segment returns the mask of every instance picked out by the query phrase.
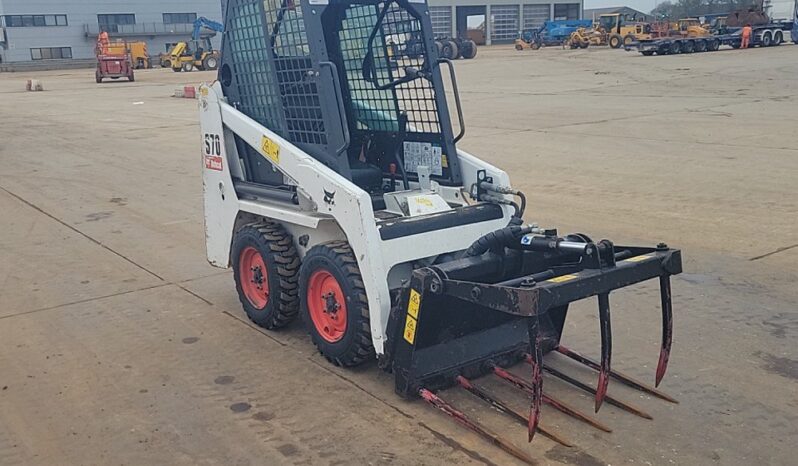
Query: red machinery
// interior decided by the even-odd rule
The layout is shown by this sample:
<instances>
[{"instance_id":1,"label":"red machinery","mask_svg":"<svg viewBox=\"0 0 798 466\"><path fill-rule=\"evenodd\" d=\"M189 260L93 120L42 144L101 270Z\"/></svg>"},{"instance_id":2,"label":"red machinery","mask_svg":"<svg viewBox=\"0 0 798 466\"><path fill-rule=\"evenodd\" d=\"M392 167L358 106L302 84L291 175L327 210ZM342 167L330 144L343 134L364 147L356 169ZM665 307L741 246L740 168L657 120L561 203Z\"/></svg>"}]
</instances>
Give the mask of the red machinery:
<instances>
[{"instance_id":1,"label":"red machinery","mask_svg":"<svg viewBox=\"0 0 798 466\"><path fill-rule=\"evenodd\" d=\"M134 82L134 74L131 56L129 49L125 47L126 52L123 54L113 54L109 53L109 40L107 32L103 32L98 35L96 50L97 65L95 75L97 83L101 83L105 78L117 79L123 77L127 77L130 82Z\"/></svg>"}]
</instances>

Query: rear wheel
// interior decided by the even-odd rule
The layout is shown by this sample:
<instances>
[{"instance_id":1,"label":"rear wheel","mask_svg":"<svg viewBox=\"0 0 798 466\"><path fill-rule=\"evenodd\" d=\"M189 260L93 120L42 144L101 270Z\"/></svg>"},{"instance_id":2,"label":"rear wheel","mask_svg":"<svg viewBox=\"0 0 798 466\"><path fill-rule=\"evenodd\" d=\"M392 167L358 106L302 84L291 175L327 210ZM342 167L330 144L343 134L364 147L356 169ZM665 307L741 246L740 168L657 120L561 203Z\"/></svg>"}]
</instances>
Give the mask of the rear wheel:
<instances>
[{"instance_id":1,"label":"rear wheel","mask_svg":"<svg viewBox=\"0 0 798 466\"><path fill-rule=\"evenodd\" d=\"M343 241L334 241L315 246L310 249L305 256L301 267L299 280L302 317L315 345L327 359L337 365L349 367L358 365L374 357L370 328L368 303L365 290L355 256L347 242Z\"/></svg>"},{"instance_id":2,"label":"rear wheel","mask_svg":"<svg viewBox=\"0 0 798 466\"><path fill-rule=\"evenodd\" d=\"M623 39L623 44L626 46L628 46L632 44L636 40L635 36L631 34L627 34Z\"/></svg>"},{"instance_id":3,"label":"rear wheel","mask_svg":"<svg viewBox=\"0 0 798 466\"><path fill-rule=\"evenodd\" d=\"M682 52L685 53L693 53L695 49L695 45L693 41L687 41L683 44L682 48Z\"/></svg>"},{"instance_id":4,"label":"rear wheel","mask_svg":"<svg viewBox=\"0 0 798 466\"><path fill-rule=\"evenodd\" d=\"M784 42L783 41L783 35L782 31L776 31L774 35L773 42L773 46L777 46Z\"/></svg>"},{"instance_id":5,"label":"rear wheel","mask_svg":"<svg viewBox=\"0 0 798 466\"><path fill-rule=\"evenodd\" d=\"M767 47L772 45L772 36L770 31L768 31L763 34L762 39L762 46Z\"/></svg>"},{"instance_id":6,"label":"rear wheel","mask_svg":"<svg viewBox=\"0 0 798 466\"><path fill-rule=\"evenodd\" d=\"M216 56L212 55L209 55L204 58L202 63L204 71L205 70L214 70L218 69L218 60Z\"/></svg>"},{"instance_id":7,"label":"rear wheel","mask_svg":"<svg viewBox=\"0 0 798 466\"><path fill-rule=\"evenodd\" d=\"M128 77L129 82L134 82L135 80L134 75L132 72Z\"/></svg>"},{"instance_id":8,"label":"rear wheel","mask_svg":"<svg viewBox=\"0 0 798 466\"><path fill-rule=\"evenodd\" d=\"M193 70L193 64L190 62L186 62L182 64L181 69L185 72L189 72Z\"/></svg>"},{"instance_id":9,"label":"rear wheel","mask_svg":"<svg viewBox=\"0 0 798 466\"><path fill-rule=\"evenodd\" d=\"M178 66L179 67L172 67L173 72L180 72L182 71L182 67Z\"/></svg>"},{"instance_id":10,"label":"rear wheel","mask_svg":"<svg viewBox=\"0 0 798 466\"><path fill-rule=\"evenodd\" d=\"M708 50L712 51L716 51L719 50L720 45L720 41L716 39L713 39L708 45Z\"/></svg>"},{"instance_id":11,"label":"rear wheel","mask_svg":"<svg viewBox=\"0 0 798 466\"><path fill-rule=\"evenodd\" d=\"M264 222L244 226L237 232L233 241L232 256L234 278L240 301L249 318L256 324L267 329L274 329L282 327L294 320L298 313L298 273L300 262L291 236L278 224L271 222Z\"/></svg>"},{"instance_id":12,"label":"rear wheel","mask_svg":"<svg viewBox=\"0 0 798 466\"><path fill-rule=\"evenodd\" d=\"M698 52L705 52L707 49L707 45L706 41L702 40L700 40L695 42L695 51Z\"/></svg>"},{"instance_id":13,"label":"rear wheel","mask_svg":"<svg viewBox=\"0 0 798 466\"><path fill-rule=\"evenodd\" d=\"M681 52L681 44L677 41L675 41L671 43L669 50L669 54L677 54Z\"/></svg>"},{"instance_id":14,"label":"rear wheel","mask_svg":"<svg viewBox=\"0 0 798 466\"><path fill-rule=\"evenodd\" d=\"M654 54L654 51L648 50L650 51L644 51L640 53L645 56L650 56Z\"/></svg>"},{"instance_id":15,"label":"rear wheel","mask_svg":"<svg viewBox=\"0 0 798 466\"><path fill-rule=\"evenodd\" d=\"M610 47L615 49L620 48L623 43L623 38L618 34L614 34L610 36L608 43Z\"/></svg>"},{"instance_id":16,"label":"rear wheel","mask_svg":"<svg viewBox=\"0 0 798 466\"><path fill-rule=\"evenodd\" d=\"M583 42L579 44L579 47L582 49L587 49L589 46L590 45L589 42Z\"/></svg>"},{"instance_id":17,"label":"rear wheel","mask_svg":"<svg viewBox=\"0 0 798 466\"><path fill-rule=\"evenodd\" d=\"M435 41L435 44L438 57L444 58L443 51L443 43L440 41Z\"/></svg>"}]
</instances>

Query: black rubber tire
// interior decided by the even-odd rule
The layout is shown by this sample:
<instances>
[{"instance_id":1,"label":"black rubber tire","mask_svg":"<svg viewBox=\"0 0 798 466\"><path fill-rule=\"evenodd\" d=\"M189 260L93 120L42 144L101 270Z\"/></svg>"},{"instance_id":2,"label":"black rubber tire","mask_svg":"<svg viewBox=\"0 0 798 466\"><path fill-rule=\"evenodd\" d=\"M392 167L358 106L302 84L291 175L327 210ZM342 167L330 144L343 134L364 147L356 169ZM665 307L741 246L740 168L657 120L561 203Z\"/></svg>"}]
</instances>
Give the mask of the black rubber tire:
<instances>
[{"instance_id":1,"label":"black rubber tire","mask_svg":"<svg viewBox=\"0 0 798 466\"><path fill-rule=\"evenodd\" d=\"M693 53L695 49L695 45L693 41L687 41L683 43L682 53Z\"/></svg>"},{"instance_id":2,"label":"black rubber tire","mask_svg":"<svg viewBox=\"0 0 798 466\"><path fill-rule=\"evenodd\" d=\"M172 68L173 72L182 72L182 67L174 68L174 67Z\"/></svg>"},{"instance_id":3,"label":"black rubber tire","mask_svg":"<svg viewBox=\"0 0 798 466\"><path fill-rule=\"evenodd\" d=\"M299 275L300 303L302 318L314 344L325 358L337 366L352 367L374 359L374 350L371 336L368 301L356 258L347 241L333 241L315 246L308 251L303 260ZM344 333L339 341L332 343L321 337L311 318L307 302L308 282L312 273L319 269L325 269L336 279L346 297L347 323Z\"/></svg>"},{"instance_id":4,"label":"black rubber tire","mask_svg":"<svg viewBox=\"0 0 798 466\"><path fill-rule=\"evenodd\" d=\"M189 62L186 62L181 65L181 69L185 72L189 72L193 70L194 66L193 63Z\"/></svg>"},{"instance_id":5,"label":"black rubber tire","mask_svg":"<svg viewBox=\"0 0 798 466\"><path fill-rule=\"evenodd\" d=\"M611 48L616 49L620 48L623 44L623 38L618 34L614 34L609 37L608 43Z\"/></svg>"},{"instance_id":6,"label":"black rubber tire","mask_svg":"<svg viewBox=\"0 0 798 466\"><path fill-rule=\"evenodd\" d=\"M439 58L445 58L443 54L443 44L441 41L437 41L436 39L435 43L437 54Z\"/></svg>"},{"instance_id":7,"label":"black rubber tire","mask_svg":"<svg viewBox=\"0 0 798 466\"><path fill-rule=\"evenodd\" d=\"M761 43L763 47L768 47L772 45L772 36L770 32L768 31L763 34Z\"/></svg>"},{"instance_id":8,"label":"black rubber tire","mask_svg":"<svg viewBox=\"0 0 798 466\"><path fill-rule=\"evenodd\" d=\"M627 46L636 41L636 37L635 36L631 34L627 34L623 39L623 45L626 46Z\"/></svg>"},{"instance_id":9,"label":"black rubber tire","mask_svg":"<svg viewBox=\"0 0 798 466\"><path fill-rule=\"evenodd\" d=\"M703 40L698 40L696 41L695 42L695 52L705 52L707 49L707 42Z\"/></svg>"},{"instance_id":10,"label":"black rubber tire","mask_svg":"<svg viewBox=\"0 0 798 466\"><path fill-rule=\"evenodd\" d=\"M448 40L449 43L452 49L452 60L458 59L462 57L462 52L458 46L456 41L452 40Z\"/></svg>"},{"instance_id":11,"label":"black rubber tire","mask_svg":"<svg viewBox=\"0 0 798 466\"><path fill-rule=\"evenodd\" d=\"M681 44L677 41L675 41L671 43L669 50L669 54L677 54L681 53L682 49Z\"/></svg>"},{"instance_id":12,"label":"black rubber tire","mask_svg":"<svg viewBox=\"0 0 798 466\"><path fill-rule=\"evenodd\" d=\"M454 44L450 41L443 41L441 51L441 57L446 59L453 60L456 55L456 51L452 47Z\"/></svg>"},{"instance_id":13,"label":"black rubber tire","mask_svg":"<svg viewBox=\"0 0 798 466\"><path fill-rule=\"evenodd\" d=\"M467 40L462 43L462 51L461 51L463 59L473 59L477 54L477 46L475 42L471 40Z\"/></svg>"},{"instance_id":14,"label":"black rubber tire","mask_svg":"<svg viewBox=\"0 0 798 466\"><path fill-rule=\"evenodd\" d=\"M267 329L277 329L285 326L294 321L299 312L298 283L298 275L300 260L294 245L292 236L280 225L273 222L266 221L245 225L235 233L231 254L235 282L240 301L248 317L256 324ZM251 303L242 290L239 266L241 251L248 246L252 246L259 252L266 266L269 291L269 300L263 308L257 308Z\"/></svg>"},{"instance_id":15,"label":"black rubber tire","mask_svg":"<svg viewBox=\"0 0 798 466\"><path fill-rule=\"evenodd\" d=\"M128 81L130 82L134 82L135 81L134 74L131 73L128 77Z\"/></svg>"},{"instance_id":16,"label":"black rubber tire","mask_svg":"<svg viewBox=\"0 0 798 466\"><path fill-rule=\"evenodd\" d=\"M642 55L646 56L650 56L654 54L654 51L650 50L646 51L641 51Z\"/></svg>"},{"instance_id":17,"label":"black rubber tire","mask_svg":"<svg viewBox=\"0 0 798 466\"><path fill-rule=\"evenodd\" d=\"M716 39L714 39L709 43L708 48L708 50L712 51L716 51L719 50L720 45L720 41Z\"/></svg>"},{"instance_id":18,"label":"black rubber tire","mask_svg":"<svg viewBox=\"0 0 798 466\"><path fill-rule=\"evenodd\" d=\"M218 58L214 55L208 55L203 59L202 64L202 70L218 70Z\"/></svg>"},{"instance_id":19,"label":"black rubber tire","mask_svg":"<svg viewBox=\"0 0 798 466\"><path fill-rule=\"evenodd\" d=\"M783 43L783 35L782 31L776 31L774 34L773 42L772 44L773 46L777 46Z\"/></svg>"},{"instance_id":20,"label":"black rubber tire","mask_svg":"<svg viewBox=\"0 0 798 466\"><path fill-rule=\"evenodd\" d=\"M587 49L589 47L590 43L588 42L583 42L579 44L579 47L582 49Z\"/></svg>"},{"instance_id":21,"label":"black rubber tire","mask_svg":"<svg viewBox=\"0 0 798 466\"><path fill-rule=\"evenodd\" d=\"M525 47L520 44L515 43L517 44L515 44L515 49L518 51L522 51L524 48Z\"/></svg>"}]
</instances>

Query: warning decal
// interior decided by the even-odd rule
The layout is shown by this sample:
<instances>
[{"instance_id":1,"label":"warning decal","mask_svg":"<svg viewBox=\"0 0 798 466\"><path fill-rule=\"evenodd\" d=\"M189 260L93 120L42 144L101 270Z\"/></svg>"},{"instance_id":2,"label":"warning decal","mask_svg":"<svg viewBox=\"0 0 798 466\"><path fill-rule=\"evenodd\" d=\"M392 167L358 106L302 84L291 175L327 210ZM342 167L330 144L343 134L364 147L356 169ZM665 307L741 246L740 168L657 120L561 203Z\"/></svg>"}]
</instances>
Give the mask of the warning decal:
<instances>
[{"instance_id":1,"label":"warning decal","mask_svg":"<svg viewBox=\"0 0 798 466\"><path fill-rule=\"evenodd\" d=\"M406 171L417 173L417 166L429 166L431 175L442 176L443 160L442 151L441 147L429 143L417 142L410 142L406 141L404 144L404 163Z\"/></svg>"}]
</instances>

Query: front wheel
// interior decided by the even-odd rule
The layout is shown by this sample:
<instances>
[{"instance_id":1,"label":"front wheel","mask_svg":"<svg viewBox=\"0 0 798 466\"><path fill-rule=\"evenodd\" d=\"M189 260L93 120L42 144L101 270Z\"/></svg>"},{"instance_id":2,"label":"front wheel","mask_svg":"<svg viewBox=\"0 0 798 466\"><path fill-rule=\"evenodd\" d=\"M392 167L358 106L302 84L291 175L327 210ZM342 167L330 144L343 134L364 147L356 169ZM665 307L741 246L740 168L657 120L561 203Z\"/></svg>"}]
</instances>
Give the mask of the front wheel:
<instances>
[{"instance_id":1,"label":"front wheel","mask_svg":"<svg viewBox=\"0 0 798 466\"><path fill-rule=\"evenodd\" d=\"M334 241L315 246L308 251L303 260L299 276L301 314L314 344L325 358L337 365L349 367L358 365L374 357L370 326L368 301L357 261L348 243L344 241Z\"/></svg>"},{"instance_id":2,"label":"front wheel","mask_svg":"<svg viewBox=\"0 0 798 466\"><path fill-rule=\"evenodd\" d=\"M623 39L623 43L625 46L629 46L636 41L636 40L635 36L631 34L627 34Z\"/></svg>"},{"instance_id":3,"label":"front wheel","mask_svg":"<svg viewBox=\"0 0 798 466\"><path fill-rule=\"evenodd\" d=\"M300 261L291 236L279 223L263 222L244 226L235 235L231 253L235 283L239 299L247 315L255 324L268 329L277 329L285 326L295 319L298 313L298 273Z\"/></svg>"},{"instance_id":4,"label":"front wheel","mask_svg":"<svg viewBox=\"0 0 798 466\"><path fill-rule=\"evenodd\" d=\"M185 62L184 64L183 62L181 69L185 72L190 72L192 71L194 66L193 65L191 62Z\"/></svg>"},{"instance_id":5,"label":"front wheel","mask_svg":"<svg viewBox=\"0 0 798 466\"><path fill-rule=\"evenodd\" d=\"M616 49L620 48L623 43L623 41L622 37L618 34L613 34L609 39L608 43L611 48Z\"/></svg>"}]
</instances>

